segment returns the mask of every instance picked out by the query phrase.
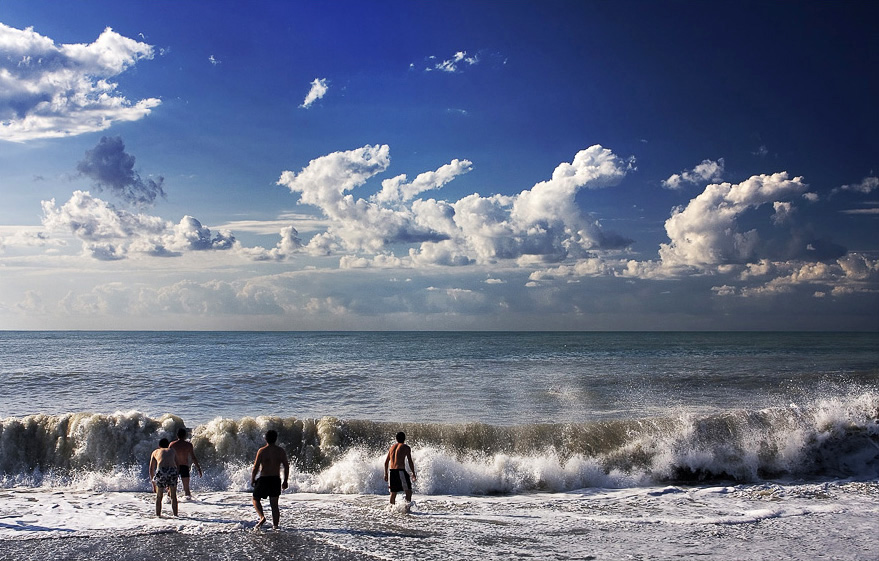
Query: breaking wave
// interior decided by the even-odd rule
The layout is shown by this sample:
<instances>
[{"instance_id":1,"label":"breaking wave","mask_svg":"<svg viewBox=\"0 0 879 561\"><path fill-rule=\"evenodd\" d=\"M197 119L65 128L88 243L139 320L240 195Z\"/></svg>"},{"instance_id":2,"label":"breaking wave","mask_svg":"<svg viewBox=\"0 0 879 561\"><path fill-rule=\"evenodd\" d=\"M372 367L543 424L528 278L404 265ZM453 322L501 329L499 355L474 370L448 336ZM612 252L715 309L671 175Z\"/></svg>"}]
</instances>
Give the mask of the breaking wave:
<instances>
[{"instance_id":1,"label":"breaking wave","mask_svg":"<svg viewBox=\"0 0 879 561\"><path fill-rule=\"evenodd\" d=\"M565 491L590 487L615 488L660 484L723 481L750 482L784 478L823 479L879 477L879 391L863 391L796 406L749 411L741 410L701 416L682 412L654 418L571 424L534 424L499 426L483 424L389 423L332 418L310 419L267 417L221 418L190 428L195 449L206 477L194 479L193 487L217 490L247 490L252 460L267 429L275 429L292 460L291 489L295 492L346 493L384 493L382 470L385 453L396 432L403 429L412 448L418 475L415 491L424 494L508 494L541 491ZM111 414L76 413L8 418L0 421L0 486L68 487L97 490L148 491L147 458L163 436L171 439L185 420L169 414L156 419L135 411Z\"/></svg>"}]
</instances>

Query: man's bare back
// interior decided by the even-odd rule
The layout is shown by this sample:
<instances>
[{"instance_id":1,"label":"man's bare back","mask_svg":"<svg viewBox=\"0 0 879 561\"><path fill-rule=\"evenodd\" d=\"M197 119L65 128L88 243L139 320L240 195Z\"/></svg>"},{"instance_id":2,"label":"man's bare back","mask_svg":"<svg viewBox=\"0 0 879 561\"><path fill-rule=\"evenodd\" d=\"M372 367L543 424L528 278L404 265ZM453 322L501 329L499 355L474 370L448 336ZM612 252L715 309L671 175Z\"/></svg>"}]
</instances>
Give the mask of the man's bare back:
<instances>
[{"instance_id":1,"label":"man's bare back","mask_svg":"<svg viewBox=\"0 0 879 561\"><path fill-rule=\"evenodd\" d=\"M408 457L411 465L411 449L407 444L401 443L396 443L391 446L388 454L389 462L388 469L405 469L405 461Z\"/></svg>"},{"instance_id":2,"label":"man's bare back","mask_svg":"<svg viewBox=\"0 0 879 561\"><path fill-rule=\"evenodd\" d=\"M158 448L152 453L152 457L155 461L155 468L168 467L177 468L177 457L175 452L169 448Z\"/></svg>"},{"instance_id":3,"label":"man's bare back","mask_svg":"<svg viewBox=\"0 0 879 561\"><path fill-rule=\"evenodd\" d=\"M288 465L287 455L284 449L274 444L267 444L259 449L256 456L254 467L254 471L259 473L260 476L279 476L281 472L281 467Z\"/></svg>"},{"instance_id":4,"label":"man's bare back","mask_svg":"<svg viewBox=\"0 0 879 561\"><path fill-rule=\"evenodd\" d=\"M170 443L169 448L175 451L177 455L177 461L178 465L189 465L193 463L192 459L194 456L193 444L185 440L179 439Z\"/></svg>"}]
</instances>

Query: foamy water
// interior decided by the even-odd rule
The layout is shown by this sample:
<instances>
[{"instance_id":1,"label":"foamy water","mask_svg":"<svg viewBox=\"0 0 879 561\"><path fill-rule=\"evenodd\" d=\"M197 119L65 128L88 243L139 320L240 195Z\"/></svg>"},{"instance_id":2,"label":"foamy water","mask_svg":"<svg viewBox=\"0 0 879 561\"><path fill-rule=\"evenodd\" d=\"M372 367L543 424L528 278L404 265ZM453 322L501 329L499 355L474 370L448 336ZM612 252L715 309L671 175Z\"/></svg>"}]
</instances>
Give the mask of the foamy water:
<instances>
[{"instance_id":1,"label":"foamy water","mask_svg":"<svg viewBox=\"0 0 879 561\"><path fill-rule=\"evenodd\" d=\"M666 559L677 558L734 559L875 559L876 545L875 518L879 511L879 484L842 481L838 483L787 485L776 484L694 487L669 486L614 490L602 489L496 497L472 497L456 495L417 496L412 512L407 515L389 508L383 495L286 493L281 496L282 532L260 532L259 540L274 540L277 545L300 536L361 558L438 560L468 558ZM132 558L144 536L170 532L180 537L179 543L207 538L225 543L226 559L285 558L253 550L255 515L246 494L227 492L196 492L196 500L180 502L180 517L156 518L147 514L153 508L152 494L83 491L9 490L2 492L0 539L25 540L29 537L55 537L55 552L82 551L83 545L71 537L89 538L97 545L110 536L130 536L117 558ZM308 550L299 550L300 558L308 558Z\"/></svg>"}]
</instances>

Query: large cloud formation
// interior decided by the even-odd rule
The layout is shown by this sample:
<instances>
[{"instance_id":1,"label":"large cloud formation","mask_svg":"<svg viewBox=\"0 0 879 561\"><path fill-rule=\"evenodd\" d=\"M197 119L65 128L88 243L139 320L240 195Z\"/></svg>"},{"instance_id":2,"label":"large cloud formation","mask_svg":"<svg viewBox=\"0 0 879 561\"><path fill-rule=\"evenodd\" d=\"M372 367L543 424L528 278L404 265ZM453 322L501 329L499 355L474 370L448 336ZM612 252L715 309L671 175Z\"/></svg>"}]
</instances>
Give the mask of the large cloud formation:
<instances>
[{"instance_id":1,"label":"large cloud formation","mask_svg":"<svg viewBox=\"0 0 879 561\"><path fill-rule=\"evenodd\" d=\"M747 263L756 257L755 251L760 241L758 230L752 229L742 232L736 226L737 219L744 211L768 204L778 203L795 195L804 193L808 187L800 176L790 180L786 172L769 175L756 175L739 184L722 183L710 185L684 208L675 210L664 225L670 240L669 244L661 244L659 253L663 263L669 266L680 265L698 267L731 263ZM774 212L790 213L790 207L785 204L773 204Z\"/></svg>"},{"instance_id":2,"label":"large cloud formation","mask_svg":"<svg viewBox=\"0 0 879 561\"><path fill-rule=\"evenodd\" d=\"M153 58L153 49L150 45L122 36L108 27L92 44L68 44L56 45L52 39L42 36L31 28L20 30L0 23L0 139L19 142L35 139L72 136L106 129L115 122L140 120L161 103L159 99L149 98L132 103L116 91L118 85L108 80L120 74L140 60Z\"/></svg>"},{"instance_id":3,"label":"large cloud formation","mask_svg":"<svg viewBox=\"0 0 879 561\"><path fill-rule=\"evenodd\" d=\"M630 240L603 231L600 225L581 211L575 201L576 193L582 189L606 187L617 183L632 169L633 161L619 158L609 150L597 145L578 152L571 163L560 163L550 178L514 196L497 195L486 197L474 194L452 203L434 199L415 198L421 194L441 187L456 177L473 169L470 161L456 159L434 171L420 174L410 183L403 174L382 182L382 189L370 198L356 197L350 192L390 166L388 145L375 145L349 151L333 153L313 160L298 173L284 171L277 183L300 195L300 203L318 206L331 222L326 232L314 236L305 247L314 255L344 251L378 254L376 263L401 264L401 259L387 259L394 247L411 244L406 261L409 265L463 265L509 259L556 261L571 256L582 256L593 250L624 247ZM342 261L363 266L363 258Z\"/></svg>"},{"instance_id":4,"label":"large cloud formation","mask_svg":"<svg viewBox=\"0 0 879 561\"><path fill-rule=\"evenodd\" d=\"M140 206L153 204L157 197L165 197L162 176L156 180L150 179L143 180L138 172L134 170L135 157L125 152L125 146L121 137L103 137L95 148L87 151L83 160L78 163L77 170L81 173L93 179L99 188L107 189L126 202Z\"/></svg>"},{"instance_id":5,"label":"large cloud formation","mask_svg":"<svg viewBox=\"0 0 879 561\"><path fill-rule=\"evenodd\" d=\"M717 297L764 297L799 291L809 293L816 298L875 292L879 276L879 260L863 254L851 253L827 240L804 237L793 223L799 203L813 204L817 199L801 177L790 178L787 172L780 173L755 175L739 183L712 183L684 206L673 209L664 225L669 241L659 245L659 260L635 260L599 254L530 273L530 285L535 287L562 279L574 279L584 277L618 277L632 279L679 279L696 275L716 278L718 282L710 290Z\"/></svg>"}]
</instances>

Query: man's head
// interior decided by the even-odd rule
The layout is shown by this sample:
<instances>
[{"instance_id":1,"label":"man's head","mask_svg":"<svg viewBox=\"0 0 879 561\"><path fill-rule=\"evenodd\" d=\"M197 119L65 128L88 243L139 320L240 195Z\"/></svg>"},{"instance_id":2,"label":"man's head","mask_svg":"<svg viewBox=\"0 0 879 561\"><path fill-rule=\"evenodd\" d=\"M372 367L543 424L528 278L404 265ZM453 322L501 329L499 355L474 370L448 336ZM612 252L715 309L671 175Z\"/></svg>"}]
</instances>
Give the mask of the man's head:
<instances>
[{"instance_id":1,"label":"man's head","mask_svg":"<svg viewBox=\"0 0 879 561\"><path fill-rule=\"evenodd\" d=\"M177 430L177 438L181 440L183 440L187 438L188 434L188 430L182 427Z\"/></svg>"},{"instance_id":2,"label":"man's head","mask_svg":"<svg viewBox=\"0 0 879 561\"><path fill-rule=\"evenodd\" d=\"M278 436L277 432L274 430L270 430L265 433L265 441L270 444L274 444L277 440Z\"/></svg>"},{"instance_id":3,"label":"man's head","mask_svg":"<svg viewBox=\"0 0 879 561\"><path fill-rule=\"evenodd\" d=\"M159 447L162 448L168 448L169 446L169 440L166 438L161 438L159 442Z\"/></svg>"},{"instance_id":4,"label":"man's head","mask_svg":"<svg viewBox=\"0 0 879 561\"><path fill-rule=\"evenodd\" d=\"M396 439L398 443L402 443L404 442L406 437L404 432L401 431L396 434Z\"/></svg>"}]
</instances>

